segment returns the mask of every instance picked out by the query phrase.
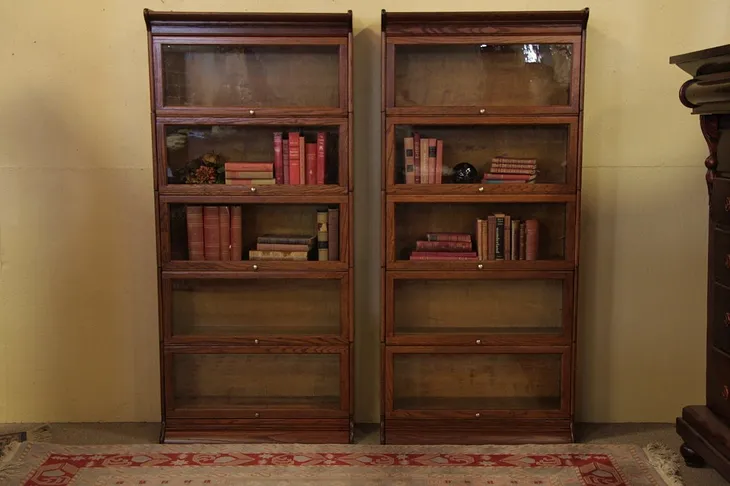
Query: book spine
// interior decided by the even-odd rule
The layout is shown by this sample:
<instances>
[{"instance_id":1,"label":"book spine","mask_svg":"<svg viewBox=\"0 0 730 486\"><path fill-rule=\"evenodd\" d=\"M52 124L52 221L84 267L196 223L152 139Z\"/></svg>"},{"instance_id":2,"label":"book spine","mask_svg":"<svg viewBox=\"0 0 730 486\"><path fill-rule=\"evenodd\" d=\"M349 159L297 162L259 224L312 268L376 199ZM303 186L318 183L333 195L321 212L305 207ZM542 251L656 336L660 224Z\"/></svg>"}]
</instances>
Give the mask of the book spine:
<instances>
[{"instance_id":1,"label":"book spine","mask_svg":"<svg viewBox=\"0 0 730 486\"><path fill-rule=\"evenodd\" d=\"M278 260L301 261L307 261L308 252L304 251L271 251L249 250L249 260Z\"/></svg>"},{"instance_id":2,"label":"book spine","mask_svg":"<svg viewBox=\"0 0 730 486\"><path fill-rule=\"evenodd\" d=\"M519 236L520 241L519 250L519 260L526 260L526 225L524 221L520 221Z\"/></svg>"},{"instance_id":3,"label":"book spine","mask_svg":"<svg viewBox=\"0 0 730 486\"><path fill-rule=\"evenodd\" d=\"M225 178L228 179L274 179L274 173L267 171L231 171L225 170Z\"/></svg>"},{"instance_id":4,"label":"book spine","mask_svg":"<svg viewBox=\"0 0 730 486\"><path fill-rule=\"evenodd\" d=\"M339 260L339 208L330 208L328 211L328 260L333 261Z\"/></svg>"},{"instance_id":5,"label":"book spine","mask_svg":"<svg viewBox=\"0 0 730 486\"><path fill-rule=\"evenodd\" d=\"M538 250L539 236L538 221L535 219L529 219L525 221L526 233L526 260L538 260Z\"/></svg>"},{"instance_id":6,"label":"book spine","mask_svg":"<svg viewBox=\"0 0 730 486\"><path fill-rule=\"evenodd\" d=\"M243 185L247 186L256 185L274 185L277 183L273 177L269 179L226 179L225 182L228 185Z\"/></svg>"},{"instance_id":7,"label":"book spine","mask_svg":"<svg viewBox=\"0 0 730 486\"><path fill-rule=\"evenodd\" d=\"M488 239L489 235L488 224L488 219L482 219L482 229L481 227L482 234L482 250L483 260L488 260Z\"/></svg>"},{"instance_id":8,"label":"book spine","mask_svg":"<svg viewBox=\"0 0 730 486\"><path fill-rule=\"evenodd\" d=\"M533 176L530 174L521 174L499 173L488 173L483 176L483 179L490 180L504 180L525 181L530 180Z\"/></svg>"},{"instance_id":9,"label":"book spine","mask_svg":"<svg viewBox=\"0 0 730 486\"><path fill-rule=\"evenodd\" d=\"M504 260L511 260L511 215L505 215L504 218L503 234L504 248Z\"/></svg>"},{"instance_id":10,"label":"book spine","mask_svg":"<svg viewBox=\"0 0 730 486\"><path fill-rule=\"evenodd\" d=\"M230 238L231 244L231 250L230 259L233 261L240 261L242 258L242 207L237 205L231 207L231 234Z\"/></svg>"},{"instance_id":11,"label":"book spine","mask_svg":"<svg viewBox=\"0 0 730 486\"><path fill-rule=\"evenodd\" d=\"M299 132L290 132L288 136L289 142L289 164L290 168L289 175L290 184L295 185L300 184L300 171L299 148Z\"/></svg>"},{"instance_id":12,"label":"book spine","mask_svg":"<svg viewBox=\"0 0 730 486\"><path fill-rule=\"evenodd\" d=\"M290 184L290 155L289 142L286 138L282 142L282 148L283 170L283 184Z\"/></svg>"},{"instance_id":13,"label":"book spine","mask_svg":"<svg viewBox=\"0 0 730 486\"><path fill-rule=\"evenodd\" d=\"M405 178L405 184L414 184L415 182L414 150L414 137L404 137L404 152L405 158L404 162Z\"/></svg>"},{"instance_id":14,"label":"book spine","mask_svg":"<svg viewBox=\"0 0 730 486\"><path fill-rule=\"evenodd\" d=\"M273 243L257 243L256 250L261 251L286 251L291 252L293 251L298 252L303 251L307 252L311 250L310 245L302 244Z\"/></svg>"},{"instance_id":15,"label":"book spine","mask_svg":"<svg viewBox=\"0 0 730 486\"><path fill-rule=\"evenodd\" d=\"M430 184L429 173L429 138L420 138L420 167L421 171L420 178L422 184Z\"/></svg>"},{"instance_id":16,"label":"book spine","mask_svg":"<svg viewBox=\"0 0 730 486\"><path fill-rule=\"evenodd\" d=\"M410 256L410 260L478 260L477 252L412 252Z\"/></svg>"},{"instance_id":17,"label":"book spine","mask_svg":"<svg viewBox=\"0 0 730 486\"><path fill-rule=\"evenodd\" d=\"M423 250L446 251L468 251L472 249L472 245L471 242L459 241L430 241L418 240L416 243L416 250Z\"/></svg>"},{"instance_id":18,"label":"book spine","mask_svg":"<svg viewBox=\"0 0 730 486\"><path fill-rule=\"evenodd\" d=\"M423 181L421 181L420 146L420 134L414 132L413 136L414 150L414 183L419 184Z\"/></svg>"},{"instance_id":19,"label":"book spine","mask_svg":"<svg viewBox=\"0 0 730 486\"><path fill-rule=\"evenodd\" d=\"M519 260L520 232L519 230L520 226L520 220L512 220L511 225L511 242L512 240L511 259L513 260Z\"/></svg>"},{"instance_id":20,"label":"book spine","mask_svg":"<svg viewBox=\"0 0 730 486\"><path fill-rule=\"evenodd\" d=\"M220 228L218 206L204 206L203 211L204 234L205 242L204 246L205 250L205 260L220 260Z\"/></svg>"},{"instance_id":21,"label":"book spine","mask_svg":"<svg viewBox=\"0 0 730 486\"><path fill-rule=\"evenodd\" d=\"M437 152L437 139L433 138L428 138L428 174L429 184L436 184L436 174Z\"/></svg>"},{"instance_id":22,"label":"book spine","mask_svg":"<svg viewBox=\"0 0 730 486\"><path fill-rule=\"evenodd\" d=\"M275 163L273 162L225 162L224 167L225 171L229 172L242 171L250 171L267 172L274 173Z\"/></svg>"},{"instance_id":23,"label":"book spine","mask_svg":"<svg viewBox=\"0 0 730 486\"><path fill-rule=\"evenodd\" d=\"M435 181L435 184L442 184L443 176L443 140L437 140L436 155Z\"/></svg>"},{"instance_id":24,"label":"book spine","mask_svg":"<svg viewBox=\"0 0 730 486\"><path fill-rule=\"evenodd\" d=\"M229 261L231 258L231 246L230 239L231 233L230 210L228 206L219 206L219 211L220 245L220 259L224 261Z\"/></svg>"},{"instance_id":25,"label":"book spine","mask_svg":"<svg viewBox=\"0 0 730 486\"><path fill-rule=\"evenodd\" d=\"M326 261L329 259L328 252L329 247L328 242L328 230L327 226L328 222L328 211L322 211L318 210L316 215L317 235L318 261Z\"/></svg>"},{"instance_id":26,"label":"book spine","mask_svg":"<svg viewBox=\"0 0 730 486\"><path fill-rule=\"evenodd\" d=\"M426 238L427 241L462 241L471 242L471 235L467 233L427 233Z\"/></svg>"},{"instance_id":27,"label":"book spine","mask_svg":"<svg viewBox=\"0 0 730 486\"><path fill-rule=\"evenodd\" d=\"M257 239L257 244L291 244L312 245L314 241L314 238L307 237L285 236L258 236Z\"/></svg>"},{"instance_id":28,"label":"book spine","mask_svg":"<svg viewBox=\"0 0 730 486\"><path fill-rule=\"evenodd\" d=\"M497 215L496 218L495 243L495 260L504 260L504 215Z\"/></svg>"},{"instance_id":29,"label":"book spine","mask_svg":"<svg viewBox=\"0 0 730 486\"><path fill-rule=\"evenodd\" d=\"M188 259L194 261L205 260L204 245L203 206L186 206L186 220L188 247Z\"/></svg>"},{"instance_id":30,"label":"book spine","mask_svg":"<svg viewBox=\"0 0 730 486\"><path fill-rule=\"evenodd\" d=\"M496 217L493 215L488 215L488 230L487 253L487 260L495 260L495 253L496 231Z\"/></svg>"},{"instance_id":31,"label":"book spine","mask_svg":"<svg viewBox=\"0 0 730 486\"><path fill-rule=\"evenodd\" d=\"M316 184L321 185L325 185L326 163L326 150L327 132L318 132L316 145L317 149L316 162Z\"/></svg>"},{"instance_id":32,"label":"book spine","mask_svg":"<svg viewBox=\"0 0 730 486\"><path fill-rule=\"evenodd\" d=\"M282 154L283 147L282 142L283 136L283 132L274 132L274 169L276 184L284 184L284 177L283 152Z\"/></svg>"},{"instance_id":33,"label":"book spine","mask_svg":"<svg viewBox=\"0 0 730 486\"><path fill-rule=\"evenodd\" d=\"M300 133L299 140L299 159L300 163L299 170L299 184L305 184L307 183L306 179L307 175L306 164L306 144L305 137Z\"/></svg>"},{"instance_id":34,"label":"book spine","mask_svg":"<svg viewBox=\"0 0 730 486\"><path fill-rule=\"evenodd\" d=\"M306 184L313 185L317 184L317 143L306 143L305 146L306 175Z\"/></svg>"}]
</instances>

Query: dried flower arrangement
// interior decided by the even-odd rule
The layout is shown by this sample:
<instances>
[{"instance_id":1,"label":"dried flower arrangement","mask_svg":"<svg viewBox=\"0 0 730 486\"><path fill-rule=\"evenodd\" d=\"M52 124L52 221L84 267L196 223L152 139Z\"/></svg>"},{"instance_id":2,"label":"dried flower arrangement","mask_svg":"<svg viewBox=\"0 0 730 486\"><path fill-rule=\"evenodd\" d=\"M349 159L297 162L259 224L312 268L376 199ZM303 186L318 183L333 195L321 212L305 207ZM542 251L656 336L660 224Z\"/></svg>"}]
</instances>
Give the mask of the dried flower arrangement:
<instances>
[{"instance_id":1,"label":"dried flower arrangement","mask_svg":"<svg viewBox=\"0 0 730 486\"><path fill-rule=\"evenodd\" d=\"M175 176L181 181L187 184L221 184L225 183L225 158L219 154L213 152L209 152L191 161L183 167L177 170Z\"/></svg>"}]
</instances>

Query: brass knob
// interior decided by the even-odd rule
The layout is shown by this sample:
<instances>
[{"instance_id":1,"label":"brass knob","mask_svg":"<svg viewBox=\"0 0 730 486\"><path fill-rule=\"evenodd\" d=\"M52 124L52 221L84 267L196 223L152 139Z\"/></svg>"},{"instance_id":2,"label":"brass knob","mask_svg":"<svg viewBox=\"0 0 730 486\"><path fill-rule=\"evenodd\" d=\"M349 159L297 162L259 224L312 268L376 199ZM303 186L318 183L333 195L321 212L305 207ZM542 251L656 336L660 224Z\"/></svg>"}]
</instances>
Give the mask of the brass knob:
<instances>
[{"instance_id":1,"label":"brass knob","mask_svg":"<svg viewBox=\"0 0 730 486\"><path fill-rule=\"evenodd\" d=\"M250 190L252 192L256 192L257 188L256 190L256 187L251 187Z\"/></svg>"},{"instance_id":2,"label":"brass knob","mask_svg":"<svg viewBox=\"0 0 730 486\"><path fill-rule=\"evenodd\" d=\"M480 417L480 413L476 412L478 413L475 413L475 417L478 418Z\"/></svg>"},{"instance_id":3,"label":"brass knob","mask_svg":"<svg viewBox=\"0 0 730 486\"><path fill-rule=\"evenodd\" d=\"M481 340L479 339L477 339L476 342L476 344L479 344L477 345L481 344Z\"/></svg>"},{"instance_id":4,"label":"brass knob","mask_svg":"<svg viewBox=\"0 0 730 486\"><path fill-rule=\"evenodd\" d=\"M259 340L258 339L254 339L254 344L259 344Z\"/></svg>"},{"instance_id":5,"label":"brass knob","mask_svg":"<svg viewBox=\"0 0 730 486\"><path fill-rule=\"evenodd\" d=\"M484 187L482 186L481 185L478 189L479 192L484 192Z\"/></svg>"},{"instance_id":6,"label":"brass knob","mask_svg":"<svg viewBox=\"0 0 730 486\"><path fill-rule=\"evenodd\" d=\"M255 418L259 418L260 416L260 415L257 411L254 415Z\"/></svg>"},{"instance_id":7,"label":"brass knob","mask_svg":"<svg viewBox=\"0 0 730 486\"><path fill-rule=\"evenodd\" d=\"M254 264L252 267L255 272L258 268L258 265Z\"/></svg>"},{"instance_id":8,"label":"brass knob","mask_svg":"<svg viewBox=\"0 0 730 486\"><path fill-rule=\"evenodd\" d=\"M479 110L480 115L481 114L485 114L486 110L483 108Z\"/></svg>"},{"instance_id":9,"label":"brass knob","mask_svg":"<svg viewBox=\"0 0 730 486\"><path fill-rule=\"evenodd\" d=\"M483 269L483 263L482 265L481 263L477 265L478 269L481 269L479 270Z\"/></svg>"},{"instance_id":10,"label":"brass knob","mask_svg":"<svg viewBox=\"0 0 730 486\"><path fill-rule=\"evenodd\" d=\"M255 114L255 110L251 109L250 111L249 109L249 114L252 115L253 115Z\"/></svg>"},{"instance_id":11,"label":"brass knob","mask_svg":"<svg viewBox=\"0 0 730 486\"><path fill-rule=\"evenodd\" d=\"M723 386L722 397L727 401L730 396L730 389L727 384Z\"/></svg>"}]
</instances>

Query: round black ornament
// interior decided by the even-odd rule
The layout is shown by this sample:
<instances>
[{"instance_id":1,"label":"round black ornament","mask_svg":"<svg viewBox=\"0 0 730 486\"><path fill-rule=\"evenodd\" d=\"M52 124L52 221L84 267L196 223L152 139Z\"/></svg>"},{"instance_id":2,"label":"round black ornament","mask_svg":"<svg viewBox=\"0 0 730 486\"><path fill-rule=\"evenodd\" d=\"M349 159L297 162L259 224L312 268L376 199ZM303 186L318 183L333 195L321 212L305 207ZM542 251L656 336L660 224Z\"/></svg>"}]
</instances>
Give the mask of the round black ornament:
<instances>
[{"instance_id":1,"label":"round black ornament","mask_svg":"<svg viewBox=\"0 0 730 486\"><path fill-rule=\"evenodd\" d=\"M462 162L453 167L453 183L474 183L478 181L478 172L476 168L472 165L466 162Z\"/></svg>"}]
</instances>

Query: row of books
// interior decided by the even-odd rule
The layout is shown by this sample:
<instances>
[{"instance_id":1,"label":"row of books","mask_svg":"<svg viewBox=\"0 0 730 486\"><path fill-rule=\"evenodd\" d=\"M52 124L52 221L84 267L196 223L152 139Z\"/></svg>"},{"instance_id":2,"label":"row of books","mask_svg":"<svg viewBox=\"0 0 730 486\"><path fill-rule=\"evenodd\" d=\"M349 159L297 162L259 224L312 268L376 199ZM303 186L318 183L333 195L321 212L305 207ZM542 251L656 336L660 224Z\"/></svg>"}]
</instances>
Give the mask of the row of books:
<instances>
[{"instance_id":1,"label":"row of books","mask_svg":"<svg viewBox=\"0 0 730 486\"><path fill-rule=\"evenodd\" d=\"M210 260L215 261L234 261L242 259L242 213L241 206L189 205L185 207L188 249L188 259L194 261Z\"/></svg>"},{"instance_id":2,"label":"row of books","mask_svg":"<svg viewBox=\"0 0 730 486\"><path fill-rule=\"evenodd\" d=\"M425 239L416 241L416 249L410 253L409 260L465 260L482 261L537 260L538 256L539 234L539 222L535 219L520 220L503 213L495 213L484 219L476 219L476 237L469 233L455 233L441 232L427 233Z\"/></svg>"},{"instance_id":3,"label":"row of books","mask_svg":"<svg viewBox=\"0 0 730 486\"><path fill-rule=\"evenodd\" d=\"M339 208L330 208L326 210L317 210L316 221L316 235L296 234L268 234L257 237L255 249L249 250L249 260L256 260L305 261L309 260L320 261L339 261Z\"/></svg>"},{"instance_id":4,"label":"row of books","mask_svg":"<svg viewBox=\"0 0 730 486\"><path fill-rule=\"evenodd\" d=\"M188 251L188 259L192 261L241 261L243 252L242 233L242 207L238 205L188 205L185 207ZM269 234L256 237L256 248L248 251L248 260L334 261L339 260L339 208L331 208L324 210L317 210L315 235Z\"/></svg>"},{"instance_id":5,"label":"row of books","mask_svg":"<svg viewBox=\"0 0 730 486\"><path fill-rule=\"evenodd\" d=\"M415 133L410 137L404 137L405 167L405 184L442 184L443 162L443 139L421 137L420 133Z\"/></svg>"},{"instance_id":6,"label":"row of books","mask_svg":"<svg viewBox=\"0 0 730 486\"><path fill-rule=\"evenodd\" d=\"M535 183L536 177L538 172L536 159L517 158L497 157L492 158L489 172L484 173L482 183L495 183L499 184L508 183Z\"/></svg>"}]
</instances>

